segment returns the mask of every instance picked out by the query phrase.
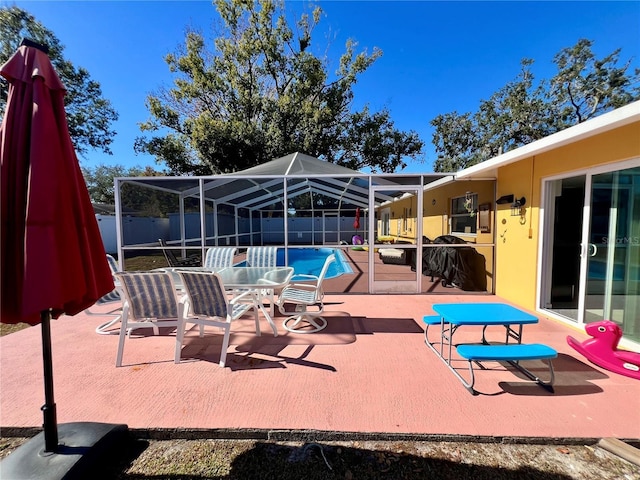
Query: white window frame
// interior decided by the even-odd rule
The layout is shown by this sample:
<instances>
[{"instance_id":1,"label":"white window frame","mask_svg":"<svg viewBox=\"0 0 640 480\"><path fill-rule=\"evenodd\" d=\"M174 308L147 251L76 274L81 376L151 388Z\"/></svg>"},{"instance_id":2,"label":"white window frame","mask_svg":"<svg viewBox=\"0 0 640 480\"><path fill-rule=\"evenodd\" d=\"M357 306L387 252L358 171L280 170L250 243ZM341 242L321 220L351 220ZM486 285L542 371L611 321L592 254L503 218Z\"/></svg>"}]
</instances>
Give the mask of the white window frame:
<instances>
[{"instance_id":1,"label":"white window frame","mask_svg":"<svg viewBox=\"0 0 640 480\"><path fill-rule=\"evenodd\" d=\"M465 195L451 198L450 207L450 214L449 233L453 235L477 235L477 222L478 200L478 193L467 192ZM462 211L460 207L461 204L460 199L463 203L467 198L471 198L471 213L467 211ZM464 225L465 229L454 229L458 219L465 219ZM467 221L471 218L472 222ZM469 227L469 231L467 231L467 227Z\"/></svg>"}]
</instances>

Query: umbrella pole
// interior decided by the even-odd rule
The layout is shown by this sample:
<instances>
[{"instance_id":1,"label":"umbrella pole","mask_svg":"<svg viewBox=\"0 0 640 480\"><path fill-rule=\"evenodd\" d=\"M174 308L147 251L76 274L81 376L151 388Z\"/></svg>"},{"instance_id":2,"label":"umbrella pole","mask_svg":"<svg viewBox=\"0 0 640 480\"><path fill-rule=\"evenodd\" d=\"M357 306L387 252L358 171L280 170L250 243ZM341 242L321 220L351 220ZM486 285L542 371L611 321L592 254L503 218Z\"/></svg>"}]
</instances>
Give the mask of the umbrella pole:
<instances>
[{"instance_id":1,"label":"umbrella pole","mask_svg":"<svg viewBox=\"0 0 640 480\"><path fill-rule=\"evenodd\" d=\"M125 454L123 449L128 443L128 425L81 422L62 424L58 430L56 415L56 406L54 402L51 338L50 324L51 318L51 309L40 312L42 330L45 394L45 405L41 408L44 415L43 431L16 449L1 462L0 467L2 478L13 479L23 479L72 480L94 478L104 478L104 468L108 465L112 465L114 458Z\"/></svg>"},{"instance_id":2,"label":"umbrella pole","mask_svg":"<svg viewBox=\"0 0 640 480\"><path fill-rule=\"evenodd\" d=\"M51 310L42 310L41 315L42 338L43 352L45 399L45 404L40 408L43 412L44 421L43 425L45 441L45 452L55 452L58 448L58 437L56 407L54 400L53 375L50 325L51 315Z\"/></svg>"}]
</instances>

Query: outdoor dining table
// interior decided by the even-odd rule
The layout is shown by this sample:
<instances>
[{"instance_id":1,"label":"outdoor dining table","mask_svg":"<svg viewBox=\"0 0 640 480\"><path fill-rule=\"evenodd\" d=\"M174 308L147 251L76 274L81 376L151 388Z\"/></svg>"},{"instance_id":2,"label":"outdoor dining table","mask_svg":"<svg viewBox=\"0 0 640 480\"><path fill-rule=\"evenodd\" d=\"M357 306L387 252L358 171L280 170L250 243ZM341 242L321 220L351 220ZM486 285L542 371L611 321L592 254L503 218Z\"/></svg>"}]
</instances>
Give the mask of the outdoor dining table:
<instances>
[{"instance_id":1,"label":"outdoor dining table","mask_svg":"<svg viewBox=\"0 0 640 480\"><path fill-rule=\"evenodd\" d=\"M479 344L489 346L522 344L523 329L524 325L538 323L538 318L528 313L510 305L502 303L452 303L450 304L434 304L432 308L439 315L432 317L425 316L424 320L427 325L425 331L425 342L430 348L460 380L474 394L473 385L466 381L452 365L452 350L454 346L454 335L459 328L469 326L482 327L482 334ZM503 326L505 330L504 342L494 342L490 344L486 337L486 330L492 326ZM439 349L428 339L428 330L430 325L435 326L440 325L439 339L440 347ZM519 364L518 360L503 359L545 387L545 384L529 371Z\"/></svg>"},{"instance_id":2,"label":"outdoor dining table","mask_svg":"<svg viewBox=\"0 0 640 480\"><path fill-rule=\"evenodd\" d=\"M277 336L277 329L272 317L261 301L259 293L261 289L273 289L275 290L283 288L288 284L294 272L293 267L278 266L276 267L227 267L219 269L215 269L203 267L175 267L158 269L167 272L172 273L176 288L182 289L182 281L178 273L180 271L195 271L217 273L221 278L226 290L233 290L250 291L253 303L256 307L260 309L273 330L275 336Z\"/></svg>"}]
</instances>

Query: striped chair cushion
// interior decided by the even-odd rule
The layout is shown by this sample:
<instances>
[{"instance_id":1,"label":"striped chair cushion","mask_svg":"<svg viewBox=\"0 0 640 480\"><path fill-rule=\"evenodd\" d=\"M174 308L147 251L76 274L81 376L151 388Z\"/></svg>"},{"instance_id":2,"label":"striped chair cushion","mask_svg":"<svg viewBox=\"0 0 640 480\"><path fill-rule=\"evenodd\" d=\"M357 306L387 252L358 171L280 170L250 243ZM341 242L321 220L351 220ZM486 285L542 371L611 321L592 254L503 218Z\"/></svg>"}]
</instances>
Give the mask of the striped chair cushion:
<instances>
[{"instance_id":1,"label":"striped chair cushion","mask_svg":"<svg viewBox=\"0 0 640 480\"><path fill-rule=\"evenodd\" d=\"M251 247L247 249L247 258L246 256L247 266L254 267L275 267L277 263L277 247Z\"/></svg>"},{"instance_id":2,"label":"striped chair cushion","mask_svg":"<svg viewBox=\"0 0 640 480\"><path fill-rule=\"evenodd\" d=\"M116 302L122 300L119 293L116 288L96 301L96 305L101 305ZM118 267L117 262L113 256L106 254L106 257L112 274L118 273Z\"/></svg>"},{"instance_id":3,"label":"striped chair cushion","mask_svg":"<svg viewBox=\"0 0 640 480\"><path fill-rule=\"evenodd\" d=\"M183 284L189 297L191 312L197 316L220 317L226 318L228 310L227 297L221 280L216 274L197 272L179 272L183 280Z\"/></svg>"},{"instance_id":4,"label":"striped chair cushion","mask_svg":"<svg viewBox=\"0 0 640 480\"><path fill-rule=\"evenodd\" d=\"M121 298L119 293L115 288L114 290L105 295L96 301L96 304L99 305L116 302L121 300Z\"/></svg>"},{"instance_id":5,"label":"striped chair cushion","mask_svg":"<svg viewBox=\"0 0 640 480\"><path fill-rule=\"evenodd\" d=\"M244 314L253 307L252 306L251 304L242 303L232 304L232 308L231 317L234 319L238 318Z\"/></svg>"},{"instance_id":6,"label":"striped chair cushion","mask_svg":"<svg viewBox=\"0 0 640 480\"><path fill-rule=\"evenodd\" d=\"M108 254L106 256L112 275L118 272L118 266L117 262L114 257Z\"/></svg>"},{"instance_id":7,"label":"striped chair cushion","mask_svg":"<svg viewBox=\"0 0 640 480\"><path fill-rule=\"evenodd\" d=\"M234 258L237 248L233 247L212 247L207 250L203 266L207 268L223 268L232 266Z\"/></svg>"},{"instance_id":8,"label":"striped chair cushion","mask_svg":"<svg viewBox=\"0 0 640 480\"><path fill-rule=\"evenodd\" d=\"M164 273L120 272L115 275L120 281L129 302L132 316L137 319L151 319L174 318L178 316L178 313L175 290L170 274Z\"/></svg>"}]
</instances>

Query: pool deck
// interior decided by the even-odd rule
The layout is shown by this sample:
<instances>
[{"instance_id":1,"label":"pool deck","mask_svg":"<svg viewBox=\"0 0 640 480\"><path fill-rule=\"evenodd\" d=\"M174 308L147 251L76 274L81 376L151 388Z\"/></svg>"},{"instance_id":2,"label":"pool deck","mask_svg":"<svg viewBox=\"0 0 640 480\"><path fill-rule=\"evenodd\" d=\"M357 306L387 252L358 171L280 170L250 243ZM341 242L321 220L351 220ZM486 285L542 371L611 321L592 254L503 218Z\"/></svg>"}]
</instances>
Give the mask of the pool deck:
<instances>
[{"instance_id":1,"label":"pool deck","mask_svg":"<svg viewBox=\"0 0 640 480\"><path fill-rule=\"evenodd\" d=\"M504 300L491 295L380 295L330 294L326 296L329 325L325 331L307 336L282 331L282 315L275 317L281 334L273 338L264 318L261 338L254 335L251 318L234 323L226 368L219 368L220 333L212 328L203 339L189 333L180 365L173 364L175 331L166 331L157 336L135 336L126 340L123 367L115 368L118 335L97 335L94 330L106 318L87 316L63 317L52 322L53 369L58 423L83 421L127 424L130 429L153 435L290 439L302 434L308 439L406 438L437 439L461 439L590 440L611 436L627 441L640 441L640 381L595 367L566 343L567 334L585 340L585 334L559 322L539 316L539 324L525 326L525 342L543 342L558 350L554 395L500 364L490 363L476 375L479 395L473 397L424 343L422 315L433 314L432 304L447 302L495 302ZM40 327L35 326L0 338L0 427L3 435L24 433L41 427L44 396ZM469 326L457 333L457 341L479 341L479 330ZM528 365L542 375L547 368L541 363ZM458 363L463 374L467 363Z\"/></svg>"},{"instance_id":2,"label":"pool deck","mask_svg":"<svg viewBox=\"0 0 640 480\"><path fill-rule=\"evenodd\" d=\"M341 249L342 253L347 257L354 273L327 279L324 284L325 292L367 294L369 290L368 278L369 274L368 251L361 251L349 249ZM412 282L416 282L416 272L411 270L411 265L389 264L383 263L378 254L374 254L375 272L375 277L379 279ZM481 294L485 292L467 292L450 286L443 286L438 278L434 278L432 282L430 276L421 276L421 292L425 294L468 295L476 295Z\"/></svg>"}]
</instances>

